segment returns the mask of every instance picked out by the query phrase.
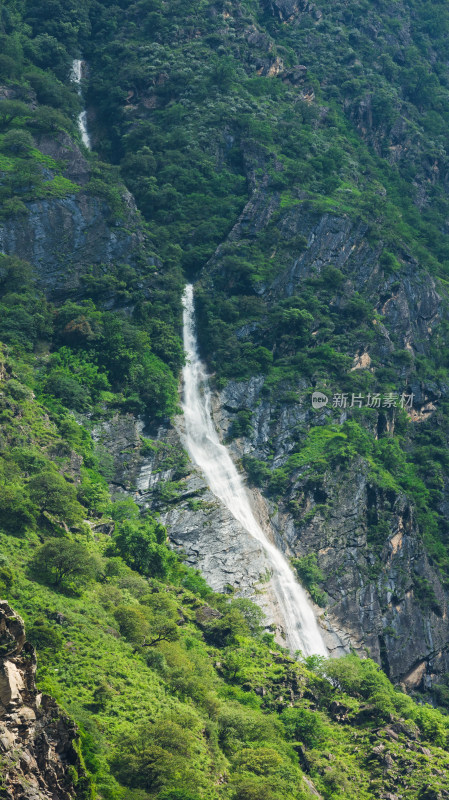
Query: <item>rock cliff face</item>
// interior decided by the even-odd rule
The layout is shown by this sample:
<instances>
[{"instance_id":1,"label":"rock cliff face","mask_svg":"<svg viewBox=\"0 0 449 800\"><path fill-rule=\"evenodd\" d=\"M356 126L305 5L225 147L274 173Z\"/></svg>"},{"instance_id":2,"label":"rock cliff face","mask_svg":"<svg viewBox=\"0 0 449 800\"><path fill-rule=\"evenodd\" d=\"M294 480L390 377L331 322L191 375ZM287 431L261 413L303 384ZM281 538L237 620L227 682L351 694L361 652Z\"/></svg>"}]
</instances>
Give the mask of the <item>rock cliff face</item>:
<instances>
[{"instance_id":1,"label":"rock cliff face","mask_svg":"<svg viewBox=\"0 0 449 800\"><path fill-rule=\"evenodd\" d=\"M9 217L0 222L0 252L24 259L33 265L42 288L51 298L65 300L69 295L74 296L82 294L81 277L93 267L107 271L121 264L135 265L144 246L145 240L133 196L122 187L120 214L112 214L110 203L88 183L92 176L90 167L76 143L66 133L54 137L44 136L38 137L36 144L41 153L65 165L63 176L73 183L75 193L62 197L52 197L26 202L27 213ZM148 263L155 264L154 258L147 256Z\"/></svg>"},{"instance_id":2,"label":"rock cliff face","mask_svg":"<svg viewBox=\"0 0 449 800\"><path fill-rule=\"evenodd\" d=\"M0 738L1 794L6 800L69 800L75 797L87 797L86 777L80 761L76 744L76 728L50 696L38 694L35 683L36 659L34 649L26 640L24 623L5 601L0 601Z\"/></svg>"},{"instance_id":3,"label":"rock cliff face","mask_svg":"<svg viewBox=\"0 0 449 800\"><path fill-rule=\"evenodd\" d=\"M379 488L371 481L369 463L359 458L313 482L300 469L294 474L283 496L275 501L253 490L253 505L260 521L286 555L299 557L315 552L325 577L326 609L317 609L330 652L339 654L352 648L377 660L393 681L424 689L449 669L447 614L449 596L423 544L413 504L405 495ZM444 318L444 303L434 280L419 270L416 262L404 251L401 271L386 276L379 263L382 248L368 242L366 224L331 214L318 215L299 203L283 216L279 229L287 243L301 235L308 244L302 253L292 255L274 280L258 290L269 306L301 292L301 282L330 263L344 273L346 292L363 289L381 316L375 341L360 341L353 355L355 369L374 369L398 347L409 351L411 360L430 351L432 329ZM187 466L180 477L159 451L143 459L138 448L142 426L130 415L105 424L97 436L107 452L114 454L114 485L132 491L137 501L160 511L174 549L185 551L188 563L199 568L214 589L222 591L232 583L240 593L261 603L271 623L278 621L267 581L267 565L261 548L241 528L232 515L217 502L192 464ZM287 403L268 396L263 375L244 381L231 381L215 396L215 421L225 440L229 436L240 411L251 414L251 430L230 445L237 461L246 454L272 464L273 468L283 467L291 454L297 451L297 431L330 421L331 410L325 409L318 415L311 409L308 379L299 376L294 388L298 401ZM258 234L278 208L278 198L256 184L254 193L229 237L235 242ZM406 364L401 378L414 394L413 425L432 417L446 388L432 381L418 381ZM375 436L394 426L394 417L381 409L372 425ZM159 439L166 446L179 450L182 425L178 431L160 428ZM389 532L373 552L372 529L386 524ZM207 267L207 281L220 269L220 249ZM179 481L169 498L164 493L165 484ZM339 424L350 417L349 410L341 409ZM243 338L252 336L251 326L238 334Z\"/></svg>"},{"instance_id":4,"label":"rock cliff face","mask_svg":"<svg viewBox=\"0 0 449 800\"><path fill-rule=\"evenodd\" d=\"M371 483L369 464L361 457L312 481L301 468L294 473L285 492L275 503L267 498L270 521L282 549L297 556L315 552L325 577L324 586L328 596L327 617L329 624L346 631L346 644L377 659L392 680L426 688L438 674L448 669L447 609L449 597L431 560L426 555L413 504L405 495L381 489ZM353 369L375 370L397 347L407 351L411 361L401 370L401 380L414 394L413 425L430 418L436 411L439 399L446 396L449 387L433 381L418 381L411 367L416 356L429 354L433 330L447 315L439 287L406 252L402 253L400 270L388 277L379 265L382 246L369 243L367 225L333 214L313 214L300 202L281 217L279 228L286 243L301 234L307 244L301 254L292 253L275 279L257 290L270 307L279 301L301 293L302 283L313 274L320 274L327 264L336 266L345 277L345 292L362 291L380 314L376 340L360 341L353 355ZM318 414L312 410L310 399L311 383L299 375L294 387L297 399L286 402L269 396L262 375L247 381L229 381L216 398L216 420L224 438L230 437L238 413L249 412L251 428L232 445L237 460L246 454L271 464L273 468L284 467L290 454L298 451L298 430L307 431L311 425L324 424L334 418L329 407ZM231 234L234 241L243 241L258 235L277 208L272 196L258 186ZM394 416L380 409L372 428L375 436L394 428ZM374 555L370 531L384 522L389 531ZM207 268L206 281L213 281L222 259L219 251ZM239 337L251 339L254 329L249 327L240 331ZM341 424L350 417L350 410L342 409L337 423Z\"/></svg>"},{"instance_id":5,"label":"rock cliff face","mask_svg":"<svg viewBox=\"0 0 449 800\"><path fill-rule=\"evenodd\" d=\"M413 502L405 494L373 485L367 460L360 457L311 481L301 468L290 474L284 493L275 500L254 490L253 501L261 522L288 556L317 553L328 601L322 620L333 652L351 646L376 658L393 680L405 680L416 686L449 669L449 637L446 632L448 593L426 551ZM224 140L240 150L242 170L247 180L249 199L224 244L243 249L275 229L273 250L269 234L261 249L269 261L276 256L272 277L254 281L247 293L264 303L268 311L289 298L300 296L304 282L331 267L341 272L343 286L330 301L337 309L358 293L369 303L375 317L375 331L351 334L353 371L376 373L399 351L403 361L395 365L395 375L414 396L413 425L437 416L438 402L449 395L449 387L428 377L417 379L414 364L431 353L433 332L447 319L445 290L407 250L397 243L394 266L385 270L383 242L372 235L369 222L343 212L325 213L311 202L299 179L285 191L283 158L248 133L220 132ZM142 503L160 511L174 547L185 550L189 562L199 567L214 588L224 590L231 582L240 592L265 604L271 621L277 617L270 605L264 554L217 502L191 464L179 471L161 451L141 456L143 425L131 415L117 415L96 430L97 446L111 463L107 474L115 492L128 491ZM120 218L111 214L111 205L94 187L92 166L68 135L36 136L36 144L43 155L65 164L64 177L75 183L77 191L62 198L52 197L27 203L27 214L8 218L0 224L0 250L32 261L45 292L57 298L82 295L82 276L93 266L113 271L122 264L137 264L146 239L131 195L123 192ZM249 455L282 470L313 425L342 424L350 417L345 408L336 420L328 408L316 415L310 407L311 381L299 371L294 385L281 386L278 399L273 398L262 374L240 382L232 380L216 395L215 420L224 438L230 436L241 411L249 414L250 428L232 444L235 460ZM333 13L344 14L345 9L326 9L326 16L307 0L261 0L261 16L246 18L237 3L234 39L244 50L251 73L302 88L294 99L314 108L316 132L331 116L329 107L315 105L313 85L302 87L311 70L317 37L326 35L326 24ZM380 156L379 135L389 144L389 162L400 162L409 151L409 129L400 116L388 132L377 125L374 97L369 93L362 101L342 105L363 138ZM213 296L217 277L223 273L223 243L205 266L200 279ZM306 30L302 51L275 48L278 23L287 31ZM374 437L395 428L395 417L382 409L370 423ZM237 340L251 344L257 340L257 321L237 330ZM179 433L161 428L158 443L179 450ZM138 112L146 114L164 99L156 97ZM373 529L384 531L384 538L372 548ZM444 510L449 506L449 481L442 489ZM130 89L131 111L138 108L138 93ZM380 203L388 192L379 182ZM107 307L113 307L116 301L111 292ZM224 146L217 144L217 164ZM156 261L147 251L146 265ZM281 397L294 392L293 402ZM319 69L330 70L324 59ZM408 33L401 44L411 43Z\"/></svg>"},{"instance_id":6,"label":"rock cliff face","mask_svg":"<svg viewBox=\"0 0 449 800\"><path fill-rule=\"evenodd\" d=\"M297 474L279 504L254 493L254 503L260 519L282 550L293 557L315 552L324 575L328 602L322 621L331 651L339 654L350 646L377 659L393 679L420 685L448 668L446 621L447 595L425 551L407 498L372 488L366 463L361 462L338 474L327 474L318 488ZM355 369L373 369L398 347L409 351L411 359L429 353L431 334L445 313L439 288L406 251L402 252L401 271L386 275L380 264L382 245L370 242L367 224L341 215L314 212L299 198L277 223L282 240L288 243L300 239L308 244L298 252L287 244L287 256L275 279L256 290L269 306L300 293L302 282L332 264L344 273L346 293L361 289L382 316L375 342L361 340L353 354ZM141 502L160 510L174 548L185 550L188 562L199 567L214 589L223 590L232 583L240 593L257 600L266 610L269 623L278 621L267 581L267 566L263 552L226 510L217 503L194 468L169 500L161 500L160 486L175 479L173 468L164 468L158 455L142 458L140 448L143 425L130 416L118 416L103 425L96 436L106 459L112 459L110 481L117 491L128 490ZM66 176L80 185L80 191L71 197L30 202L27 217L6 220L0 228L1 249L31 261L47 293L61 297L82 292L81 279L88 263L110 265L134 259L144 241L131 195L125 197L129 226L112 224L105 201L85 191L90 172L85 158L69 137L42 137L37 144L44 154L66 162ZM307 380L299 378L295 387L301 402L293 404L274 403L266 398L263 376L242 382L230 381L216 399L216 422L226 438L239 411L250 411L252 431L233 444L236 460L245 454L264 460L271 459L274 468L281 467L297 445L292 431L300 424L307 430L312 421ZM258 236L279 212L280 196L255 175L264 165L264 157L255 148L245 151L247 176L252 193L228 240L238 244ZM433 415L443 388L431 381L417 382L405 365L402 378L415 394L416 423ZM375 560L367 547L370 523L388 516L391 535L385 542L380 559ZM204 272L209 282L221 267L220 247ZM159 434L165 443L179 448L178 434L164 430ZM377 422L379 431L392 422L381 412ZM430 600L419 596L422 586L430 586ZM252 327L242 329L238 337L251 339Z\"/></svg>"},{"instance_id":7,"label":"rock cliff face","mask_svg":"<svg viewBox=\"0 0 449 800\"><path fill-rule=\"evenodd\" d=\"M449 666L447 619L449 596L425 550L414 516L413 506L405 496L381 490L371 484L367 464L360 458L346 468L325 475L320 483L312 482L298 472L281 501L276 503L252 490L253 507L260 521L280 549L292 557L317 553L319 567L325 575L326 608L316 610L329 651L336 656L353 649L363 655L367 653L380 663L393 682L403 682L407 687L427 689ZM269 572L262 550L210 492L195 468L182 480L169 501L160 500L160 487L173 479L173 469L162 470L156 457L143 460L136 476L137 501L160 511L173 547L186 555L188 564L199 568L214 590L224 591L232 584L240 595L250 597L262 607L267 615L267 624L278 621L269 588ZM286 407L281 411L263 397L263 378L231 383L216 397L215 420L225 438L239 410L252 410L253 431L250 436L234 441L232 447L236 460L248 453L263 460L269 447L274 452L276 465L283 464L294 445L292 435L295 425L306 422L311 412L299 406ZM370 524L388 518L389 532L378 558L370 550ZM161 440L179 446L178 432L160 429Z\"/></svg>"},{"instance_id":8,"label":"rock cliff face","mask_svg":"<svg viewBox=\"0 0 449 800\"><path fill-rule=\"evenodd\" d=\"M324 577L327 605L320 615L330 651L339 654L350 647L377 660L392 680L417 688L428 688L449 666L447 623L448 594L424 546L413 502L403 494L374 485L367 460L360 457L312 481L301 469L294 473L285 492L274 501L253 491L253 502L262 523L271 531L271 537L287 555L300 557L315 552ZM302 253L291 255L275 279L257 290L269 306L300 293L302 282L331 264L343 272L347 295L357 289L369 297L380 316L375 341L360 341L353 355L354 370L375 369L398 348L409 351L411 365L416 356L430 353L432 329L445 317L444 303L435 280L419 271L417 262L404 251L400 271L388 276L380 266L382 246L370 243L366 224L331 214L318 215L299 202L283 216L278 228L287 243L302 235L307 244ZM189 563L198 567L214 588L223 590L229 582L264 606L270 621L276 621L261 578L264 573L263 556L227 511L221 508L205 486L202 478L193 470L169 500L160 501L159 485L173 480L173 471L159 468L157 456L146 462L135 482L141 501L161 510L173 546L185 550ZM297 400L291 403L271 397L262 375L246 381L230 381L215 397L215 420L224 440L230 437L239 412L250 414L251 428L231 445L236 460L247 454L282 469L291 453L298 452L297 432L330 421L332 411L326 408L317 416L310 404L310 382L299 376L294 388ZM256 184L252 196L230 236L231 242L245 241L261 232L278 208L277 197ZM413 425L433 416L446 387L431 381L418 381L409 364L402 369L401 380L414 394ZM371 424L374 436L394 428L394 416L381 409ZM221 262L220 248L206 269L205 279L211 287ZM161 429L160 437L168 443L178 434ZM373 530L384 530L382 542L373 543ZM254 328L248 325L238 335L250 339ZM350 418L350 411L342 408L338 423Z\"/></svg>"},{"instance_id":9,"label":"rock cliff face","mask_svg":"<svg viewBox=\"0 0 449 800\"><path fill-rule=\"evenodd\" d=\"M393 681L403 680L413 687L447 669L448 659L447 609L448 595L426 553L416 525L413 506L405 496L382 490L372 485L367 464L360 458L344 468L325 474L321 480L311 481L298 471L279 505L268 500L271 523L284 547L297 556L315 552L325 577L324 586L328 596L327 611L329 623L347 634L346 643L362 654L366 651L380 663ZM309 407L286 407L281 411L262 396L263 382L256 379L248 383L230 383L220 395L218 419L225 433L230 427L235 414L242 409L254 409L252 420L254 429L251 435L233 443L236 457L248 452L260 458L266 456L268 441L275 454L275 464L283 464L294 445L292 432L296 424L306 424L311 413ZM371 551L369 524L388 518L389 533L378 558ZM425 581L429 587L428 599L421 597L419 589Z\"/></svg>"},{"instance_id":10,"label":"rock cliff face","mask_svg":"<svg viewBox=\"0 0 449 800\"><path fill-rule=\"evenodd\" d=\"M143 459L137 477L136 501L161 513L161 521L166 525L171 546L186 558L186 563L200 570L214 591L226 592L234 590L238 596L250 598L262 608L266 616L266 626L274 625L277 629L279 641L284 644L282 618L270 580L270 564L261 545L247 532L224 505L211 493L201 473L188 460L182 480L176 482L173 494L168 499L163 488L176 477L176 469L164 469L163 458L156 451L155 456ZM249 493L256 518L267 533L283 549L285 544L283 539L271 525L266 502L259 492L253 490ZM347 651L344 634L324 616L320 620L326 642L330 650L337 655ZM159 439L174 449L182 446L182 419L178 419L177 429L160 428ZM318 615L321 609L315 608Z\"/></svg>"}]
</instances>

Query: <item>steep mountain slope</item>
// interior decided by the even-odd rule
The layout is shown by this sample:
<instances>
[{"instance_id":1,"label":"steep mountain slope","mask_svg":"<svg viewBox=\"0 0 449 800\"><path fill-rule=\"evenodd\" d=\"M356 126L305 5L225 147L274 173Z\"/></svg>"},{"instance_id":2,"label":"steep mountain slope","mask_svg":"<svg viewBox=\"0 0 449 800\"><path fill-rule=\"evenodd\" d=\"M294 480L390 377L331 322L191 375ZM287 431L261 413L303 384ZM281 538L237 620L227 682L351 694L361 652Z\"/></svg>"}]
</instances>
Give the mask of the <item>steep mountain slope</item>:
<instances>
[{"instance_id":1,"label":"steep mountain slope","mask_svg":"<svg viewBox=\"0 0 449 800\"><path fill-rule=\"evenodd\" d=\"M395 680L412 673L412 681L447 671L446 590L447 381L446 358L447 298L446 161L444 133L448 111L446 48L447 11L441 3L431 5L437 26L422 3L396 3L394 19L383 4L247 3L172 4L166 18L159 3L135 4L119 13L120 24L109 45L92 48L93 76L90 89L103 137L112 115L120 135L109 146L164 249L164 232L170 228L170 247L176 240L184 268L201 275L198 305L204 354L216 376L222 414L223 435L236 439L235 448L251 478L267 494L281 536L292 554L303 557L316 552L330 618L349 632L352 646L371 651ZM232 225L227 206L214 206L221 194L209 165L214 162L224 190L232 191L231 177L247 179L240 217ZM117 79L123 95L111 91L106 68L119 50L125 56ZM331 400L320 414L311 409L311 390L322 390ZM204 267L207 251L217 250ZM231 228L223 241L225 223Z\"/></svg>"},{"instance_id":2,"label":"steep mountain slope","mask_svg":"<svg viewBox=\"0 0 449 800\"><path fill-rule=\"evenodd\" d=\"M283 0L229 2L53 0L6 0L1 9L0 104L0 246L1 432L0 587L11 606L24 616L39 658L38 687L53 695L80 727L81 747L92 782L88 787L74 754L64 790L68 796L171 800L275 800L449 797L447 776L448 564L447 188L445 139L448 111L447 41L448 11L440 2L312 3ZM280 648L248 597L254 598L264 559L217 504L185 456L174 420L181 363L180 298L185 276L195 280L202 351L214 378L216 422L254 488L255 503L317 605L335 654L351 647L381 664L351 655L323 664L318 658L296 663ZM12 765L8 749L18 720L9 718L0 745L18 798L27 770L43 781L46 764L34 768L34 725L20 728L29 746ZM84 150L77 127L81 99L71 78L72 60L84 56L89 65L83 85L94 152ZM443 711L413 702L403 691L425 692ZM51 700L43 734L58 748ZM326 407L312 408L313 390L329 396ZM200 567L217 594L183 560ZM401 409L402 393L413 401Z\"/></svg>"}]
</instances>

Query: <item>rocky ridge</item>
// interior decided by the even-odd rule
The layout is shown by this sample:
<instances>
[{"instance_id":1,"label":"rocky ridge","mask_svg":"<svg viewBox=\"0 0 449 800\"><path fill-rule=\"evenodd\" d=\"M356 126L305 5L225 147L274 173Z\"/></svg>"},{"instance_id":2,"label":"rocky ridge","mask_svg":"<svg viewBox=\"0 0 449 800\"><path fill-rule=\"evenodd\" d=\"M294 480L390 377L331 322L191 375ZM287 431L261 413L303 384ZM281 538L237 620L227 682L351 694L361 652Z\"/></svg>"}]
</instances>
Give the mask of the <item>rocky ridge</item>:
<instances>
[{"instance_id":1,"label":"rocky ridge","mask_svg":"<svg viewBox=\"0 0 449 800\"><path fill-rule=\"evenodd\" d=\"M34 649L26 640L23 620L13 611L6 601L0 600L0 739L1 795L7 800L70 800L75 797L84 797L87 790L86 776L79 756L76 726L62 711L51 697L38 693L35 685L36 657Z\"/></svg>"}]
</instances>

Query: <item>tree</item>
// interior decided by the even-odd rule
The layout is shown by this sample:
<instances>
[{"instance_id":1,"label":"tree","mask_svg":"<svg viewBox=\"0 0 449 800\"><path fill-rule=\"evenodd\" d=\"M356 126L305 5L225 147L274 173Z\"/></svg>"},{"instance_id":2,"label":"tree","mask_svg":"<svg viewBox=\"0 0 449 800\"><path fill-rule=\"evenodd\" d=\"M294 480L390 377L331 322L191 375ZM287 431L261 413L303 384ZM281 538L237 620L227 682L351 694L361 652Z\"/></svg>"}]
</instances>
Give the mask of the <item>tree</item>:
<instances>
[{"instance_id":1,"label":"tree","mask_svg":"<svg viewBox=\"0 0 449 800\"><path fill-rule=\"evenodd\" d=\"M250 631L251 635L254 636L260 635L263 631L263 624L265 617L263 610L253 602L246 598L237 598L232 600L232 606L240 611L245 619Z\"/></svg>"},{"instance_id":2,"label":"tree","mask_svg":"<svg viewBox=\"0 0 449 800\"><path fill-rule=\"evenodd\" d=\"M68 484L62 475L55 471L49 469L40 473L32 478L29 483L29 490L31 499L34 504L39 507L42 514L46 512L70 524L78 524L83 518L83 509L76 499L76 491L73 485Z\"/></svg>"},{"instance_id":3,"label":"tree","mask_svg":"<svg viewBox=\"0 0 449 800\"><path fill-rule=\"evenodd\" d=\"M178 640L180 636L179 630L176 624L173 620L165 618L165 616L161 614L155 614L150 621L150 632L148 641L145 639L142 644L143 647L151 647L163 641L173 642Z\"/></svg>"},{"instance_id":4,"label":"tree","mask_svg":"<svg viewBox=\"0 0 449 800\"><path fill-rule=\"evenodd\" d=\"M0 508L0 526L10 533L21 534L28 525L33 525L35 521L33 507L22 486L13 483L0 486L2 498Z\"/></svg>"},{"instance_id":5,"label":"tree","mask_svg":"<svg viewBox=\"0 0 449 800\"><path fill-rule=\"evenodd\" d=\"M141 606L129 605L121 605L116 609L115 616L118 622L120 631L123 636L138 647L151 647L163 641L177 641L179 638L179 630L173 618L164 613L158 612L153 614L147 609Z\"/></svg>"},{"instance_id":6,"label":"tree","mask_svg":"<svg viewBox=\"0 0 449 800\"><path fill-rule=\"evenodd\" d=\"M29 106L20 101L10 100L3 100L0 104L0 130L6 129L13 120L19 118L27 118L31 114Z\"/></svg>"},{"instance_id":7,"label":"tree","mask_svg":"<svg viewBox=\"0 0 449 800\"><path fill-rule=\"evenodd\" d=\"M248 625L244 615L238 608L232 607L220 618L214 618L203 625L204 635L207 642L212 645L218 647L222 647L231 644L235 641L237 636L243 636L248 635L249 631Z\"/></svg>"},{"instance_id":8,"label":"tree","mask_svg":"<svg viewBox=\"0 0 449 800\"><path fill-rule=\"evenodd\" d=\"M195 738L192 732L179 724L169 719L160 718L156 723L148 722L129 734L121 736L119 748L110 763L117 778L127 786L153 792L164 788L175 790L173 784L182 786L185 791L193 789L192 783L198 783L199 776L195 766Z\"/></svg>"},{"instance_id":9,"label":"tree","mask_svg":"<svg viewBox=\"0 0 449 800\"><path fill-rule=\"evenodd\" d=\"M1 147L3 152L18 156L24 156L28 155L30 150L33 146L33 139L29 131L21 129L12 129L4 135Z\"/></svg>"},{"instance_id":10,"label":"tree","mask_svg":"<svg viewBox=\"0 0 449 800\"><path fill-rule=\"evenodd\" d=\"M173 555L164 544L166 537L166 529L154 519L148 519L142 522L130 519L126 519L117 524L114 539L114 543L118 553L128 565L142 574L151 577L163 577L167 575L170 564L174 559Z\"/></svg>"},{"instance_id":11,"label":"tree","mask_svg":"<svg viewBox=\"0 0 449 800\"><path fill-rule=\"evenodd\" d=\"M46 392L53 395L62 401L65 406L81 411L86 410L89 405L89 395L86 390L74 376L70 375L63 369L52 369L45 382L44 388Z\"/></svg>"},{"instance_id":12,"label":"tree","mask_svg":"<svg viewBox=\"0 0 449 800\"><path fill-rule=\"evenodd\" d=\"M321 717L318 712L300 708L289 708L284 710L281 716L281 720L285 726L288 739L300 741L308 747L315 747L324 741L326 733L326 728Z\"/></svg>"},{"instance_id":13,"label":"tree","mask_svg":"<svg viewBox=\"0 0 449 800\"><path fill-rule=\"evenodd\" d=\"M118 623L121 635L130 642L140 647L150 633L150 629L147 616L141 607L133 605L123 605L118 606L115 612L115 617Z\"/></svg>"},{"instance_id":14,"label":"tree","mask_svg":"<svg viewBox=\"0 0 449 800\"><path fill-rule=\"evenodd\" d=\"M64 586L68 587L83 586L94 579L99 571L100 565L98 557L88 551L86 547L80 543L65 539L55 539L45 543L34 555L31 562L32 570L40 579L56 588Z\"/></svg>"}]
</instances>

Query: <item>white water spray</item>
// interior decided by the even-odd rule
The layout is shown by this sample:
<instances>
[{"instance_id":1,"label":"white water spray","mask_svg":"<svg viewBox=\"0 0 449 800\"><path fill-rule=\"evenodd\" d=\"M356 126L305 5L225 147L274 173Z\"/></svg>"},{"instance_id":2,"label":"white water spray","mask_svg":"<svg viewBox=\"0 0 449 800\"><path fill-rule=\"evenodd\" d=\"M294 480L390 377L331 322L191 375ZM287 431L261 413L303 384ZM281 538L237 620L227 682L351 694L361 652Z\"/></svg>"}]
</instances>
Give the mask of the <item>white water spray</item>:
<instances>
[{"instance_id":1,"label":"white water spray","mask_svg":"<svg viewBox=\"0 0 449 800\"><path fill-rule=\"evenodd\" d=\"M300 650L306 655L328 655L313 612L305 592L295 579L293 572L286 558L269 540L254 516L244 484L227 449L220 441L211 415L211 397L206 369L199 357L195 329L193 287L190 283L185 289L183 300L183 334L187 363L183 370L184 392L183 406L186 434L186 446L192 461L200 467L211 490L249 534L262 545L271 568L273 589L282 615L287 644L291 651Z\"/></svg>"},{"instance_id":2,"label":"white water spray","mask_svg":"<svg viewBox=\"0 0 449 800\"><path fill-rule=\"evenodd\" d=\"M82 110L78 116L78 126L81 136L83 144L90 150L91 148L91 143L87 128L87 114L86 110ZM78 87L78 93L81 98L82 95L81 89L82 71L82 65L83 63L81 59L74 59L72 66L72 71L71 76L72 80Z\"/></svg>"}]
</instances>

